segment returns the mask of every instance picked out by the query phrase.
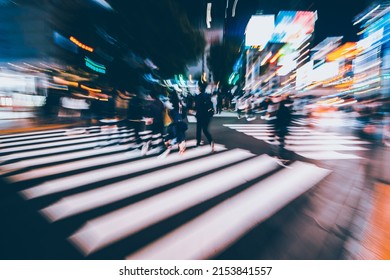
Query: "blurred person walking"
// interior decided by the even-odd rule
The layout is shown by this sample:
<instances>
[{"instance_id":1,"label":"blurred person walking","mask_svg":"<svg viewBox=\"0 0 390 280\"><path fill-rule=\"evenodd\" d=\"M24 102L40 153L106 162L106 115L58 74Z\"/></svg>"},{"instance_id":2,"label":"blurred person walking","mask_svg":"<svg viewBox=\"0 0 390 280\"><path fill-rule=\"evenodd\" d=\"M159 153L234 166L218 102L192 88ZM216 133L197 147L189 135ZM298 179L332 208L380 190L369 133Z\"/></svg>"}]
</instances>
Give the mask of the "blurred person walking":
<instances>
[{"instance_id":1,"label":"blurred person walking","mask_svg":"<svg viewBox=\"0 0 390 280\"><path fill-rule=\"evenodd\" d=\"M203 83L199 83L199 93L195 97L195 106L197 123L196 130L196 140L197 146L201 146L202 135L202 131L206 137L209 144L211 147L213 153L214 151L214 142L212 137L209 131L209 125L211 120L214 113L213 106L210 95L206 93L207 84Z\"/></svg>"},{"instance_id":2,"label":"blurred person walking","mask_svg":"<svg viewBox=\"0 0 390 280\"><path fill-rule=\"evenodd\" d=\"M168 110L169 115L172 122L167 128L167 136L165 142L167 149L164 153L164 156L168 155L172 147L177 144L179 149L179 153L182 154L185 152L186 146L185 140L187 135L185 133L188 128L188 126L185 120L185 110L183 102L179 98L177 92L170 93L170 101L164 102L165 106Z\"/></svg>"},{"instance_id":3,"label":"blurred person walking","mask_svg":"<svg viewBox=\"0 0 390 280\"><path fill-rule=\"evenodd\" d=\"M214 112L217 112L217 101L218 103L217 98L218 98L217 94L217 91L216 91L212 94L211 99L211 101L213 105L213 108Z\"/></svg>"},{"instance_id":4,"label":"blurred person walking","mask_svg":"<svg viewBox=\"0 0 390 280\"><path fill-rule=\"evenodd\" d=\"M279 159L286 162L290 160L287 159L287 152L285 148L285 138L288 133L288 127L290 126L292 119L292 112L291 108L292 108L291 104L287 96L283 96L281 101L279 102L279 106L276 112L276 119L272 122L274 123L275 137L277 141L278 139L279 144L277 148L276 154Z\"/></svg>"},{"instance_id":5,"label":"blurred person walking","mask_svg":"<svg viewBox=\"0 0 390 280\"><path fill-rule=\"evenodd\" d=\"M159 97L161 93L158 85L155 85L150 93L149 92L150 97L150 101L147 108L146 107L145 113L146 117L150 120L150 123L146 123L147 125L149 124L152 131L152 137L151 141L146 141L142 149L142 154L146 154L149 149L159 152L165 150L163 138L164 132L164 112L165 108L162 102Z\"/></svg>"},{"instance_id":6,"label":"blurred person walking","mask_svg":"<svg viewBox=\"0 0 390 280\"><path fill-rule=\"evenodd\" d=\"M142 144L142 140L140 136L140 132L143 126L143 115L144 113L142 101L139 95L137 94L132 94L132 96L129 100L127 114L127 125L128 129L133 129L134 131L134 137L135 147L137 148Z\"/></svg>"}]
</instances>

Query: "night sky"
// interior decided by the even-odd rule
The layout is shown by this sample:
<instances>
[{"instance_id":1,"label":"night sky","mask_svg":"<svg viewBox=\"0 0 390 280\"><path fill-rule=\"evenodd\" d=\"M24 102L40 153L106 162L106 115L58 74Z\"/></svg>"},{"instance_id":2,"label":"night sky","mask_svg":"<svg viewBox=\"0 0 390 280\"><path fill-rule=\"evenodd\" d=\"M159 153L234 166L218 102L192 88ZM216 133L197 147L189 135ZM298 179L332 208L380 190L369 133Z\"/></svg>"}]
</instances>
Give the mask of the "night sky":
<instances>
[{"instance_id":1,"label":"night sky","mask_svg":"<svg viewBox=\"0 0 390 280\"><path fill-rule=\"evenodd\" d=\"M317 9L318 13L318 18L315 29L316 35L315 41L318 42L329 36L338 36L343 35L344 37L343 42L352 41L357 41L359 37L355 34L360 31L359 26L353 26L352 22L353 18L369 6L370 1L360 0L318 0L314 2L314 9Z\"/></svg>"}]
</instances>

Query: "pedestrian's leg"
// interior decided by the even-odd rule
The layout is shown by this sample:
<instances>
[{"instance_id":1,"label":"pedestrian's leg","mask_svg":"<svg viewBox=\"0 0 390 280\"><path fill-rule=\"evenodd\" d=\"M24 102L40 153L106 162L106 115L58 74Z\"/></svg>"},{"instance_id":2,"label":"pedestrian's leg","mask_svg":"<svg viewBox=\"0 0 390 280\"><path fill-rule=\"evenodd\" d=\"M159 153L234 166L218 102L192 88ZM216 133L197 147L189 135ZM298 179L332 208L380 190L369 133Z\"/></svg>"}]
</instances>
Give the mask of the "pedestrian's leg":
<instances>
[{"instance_id":1,"label":"pedestrian's leg","mask_svg":"<svg viewBox=\"0 0 390 280\"><path fill-rule=\"evenodd\" d=\"M209 119L205 121L203 128L203 132L205 135L207 139L210 146L211 146L212 152L214 152L214 142L212 137L208 129L209 125L211 119Z\"/></svg>"},{"instance_id":2,"label":"pedestrian's leg","mask_svg":"<svg viewBox=\"0 0 390 280\"><path fill-rule=\"evenodd\" d=\"M208 130L209 125L210 121L210 119L204 121L202 129L204 134L206 137L210 145L213 140L211 135L209 131Z\"/></svg>"},{"instance_id":3,"label":"pedestrian's leg","mask_svg":"<svg viewBox=\"0 0 390 280\"><path fill-rule=\"evenodd\" d=\"M196 131L196 145L199 146L200 146L201 142L201 137L202 123L201 119L198 118L197 120Z\"/></svg>"},{"instance_id":4,"label":"pedestrian's leg","mask_svg":"<svg viewBox=\"0 0 390 280\"><path fill-rule=\"evenodd\" d=\"M142 141L140 137L141 126L141 122L134 122L134 127L133 125L134 130L135 140L136 144L139 145L143 142Z\"/></svg>"},{"instance_id":5,"label":"pedestrian's leg","mask_svg":"<svg viewBox=\"0 0 390 280\"><path fill-rule=\"evenodd\" d=\"M279 153L281 158L286 159L287 159L287 152L285 148L285 135L286 137L288 130L287 132L287 127L283 127L280 132L279 139L280 144L279 147Z\"/></svg>"}]
</instances>

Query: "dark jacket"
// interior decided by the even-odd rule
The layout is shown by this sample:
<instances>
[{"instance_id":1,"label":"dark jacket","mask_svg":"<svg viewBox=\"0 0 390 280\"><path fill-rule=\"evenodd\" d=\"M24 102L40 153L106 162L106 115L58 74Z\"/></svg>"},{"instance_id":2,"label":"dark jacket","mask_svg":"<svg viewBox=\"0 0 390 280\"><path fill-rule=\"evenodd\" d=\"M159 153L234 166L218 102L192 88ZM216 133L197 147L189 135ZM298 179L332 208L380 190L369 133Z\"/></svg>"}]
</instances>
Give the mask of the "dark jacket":
<instances>
[{"instance_id":1,"label":"dark jacket","mask_svg":"<svg viewBox=\"0 0 390 280\"><path fill-rule=\"evenodd\" d=\"M198 95L195 96L195 103L196 117L205 119L206 118L211 118L213 114L214 113L209 113L211 112L209 111L213 109L213 105L211 100L211 96L208 94L203 92Z\"/></svg>"},{"instance_id":2,"label":"dark jacket","mask_svg":"<svg viewBox=\"0 0 390 280\"><path fill-rule=\"evenodd\" d=\"M130 99L128 108L127 117L130 120L141 120L143 117L144 112L143 111L143 107L142 100L137 96L135 96Z\"/></svg>"},{"instance_id":3,"label":"dark jacket","mask_svg":"<svg viewBox=\"0 0 390 280\"><path fill-rule=\"evenodd\" d=\"M279 104L279 107L276 113L276 117L275 124L276 128L287 128L287 126L289 126L292 120L292 116L291 107L287 102L283 101Z\"/></svg>"}]
</instances>

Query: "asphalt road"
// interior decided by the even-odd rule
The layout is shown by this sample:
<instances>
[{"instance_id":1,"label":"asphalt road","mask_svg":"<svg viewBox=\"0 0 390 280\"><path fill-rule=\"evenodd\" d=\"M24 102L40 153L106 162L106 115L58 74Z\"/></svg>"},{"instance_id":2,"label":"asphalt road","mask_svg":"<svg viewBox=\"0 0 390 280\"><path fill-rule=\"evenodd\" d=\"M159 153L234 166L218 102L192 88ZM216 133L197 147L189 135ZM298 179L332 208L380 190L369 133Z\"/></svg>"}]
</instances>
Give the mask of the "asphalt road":
<instances>
[{"instance_id":1,"label":"asphalt road","mask_svg":"<svg viewBox=\"0 0 390 280\"><path fill-rule=\"evenodd\" d=\"M216 153L211 153L207 145L200 148L194 148L195 123L190 123L187 134L188 149L182 157L175 150L163 159L152 151L143 156L139 150L129 151L131 143L116 143L123 138L124 131L102 135L98 128L46 130L22 136L12 135L0 135L0 167L2 186L0 193L0 259L226 259L346 259L355 258L372 207L373 187L383 167L381 147L352 135L348 120L307 120L298 118L291 128L287 143L289 163L282 163L274 159L276 145L271 126L259 119L251 122L233 117L214 117L210 129L216 143Z\"/></svg>"}]
</instances>

